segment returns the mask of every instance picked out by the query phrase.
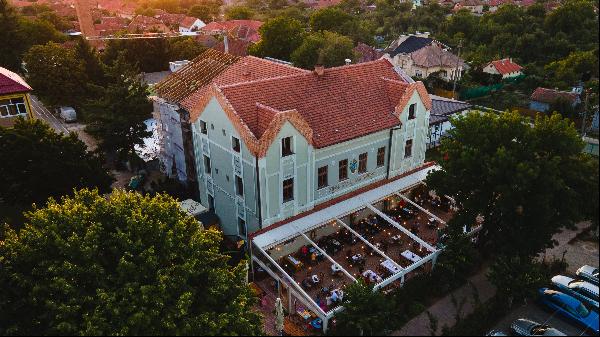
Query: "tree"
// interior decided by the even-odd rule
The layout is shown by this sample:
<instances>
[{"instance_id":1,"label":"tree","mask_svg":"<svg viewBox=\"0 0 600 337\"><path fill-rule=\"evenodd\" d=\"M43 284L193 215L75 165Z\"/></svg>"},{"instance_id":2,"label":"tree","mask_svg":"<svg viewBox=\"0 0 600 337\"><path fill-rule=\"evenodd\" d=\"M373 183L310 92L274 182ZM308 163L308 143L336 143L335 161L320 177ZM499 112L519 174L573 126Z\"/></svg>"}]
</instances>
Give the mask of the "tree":
<instances>
[{"instance_id":1,"label":"tree","mask_svg":"<svg viewBox=\"0 0 600 337\"><path fill-rule=\"evenodd\" d=\"M8 0L0 0L0 45L2 45L2 51L0 54L0 66L6 67L16 72L20 67L20 55L23 50L21 43L23 38L20 30L19 17L13 7L8 2Z\"/></svg>"},{"instance_id":2,"label":"tree","mask_svg":"<svg viewBox=\"0 0 600 337\"><path fill-rule=\"evenodd\" d=\"M86 146L74 133L67 135L57 134L44 123L38 120L18 120L12 129L0 128L0 161L4 164L0 165L0 203L16 210L13 214L0 214L0 219L7 220L7 215L18 217L21 210L30 208L32 203L40 204L45 202L49 197L58 197L72 193L73 189L78 189L86 187L97 188L103 193L108 192L113 179L107 172L103 165L104 161L99 155L88 152Z\"/></svg>"},{"instance_id":3,"label":"tree","mask_svg":"<svg viewBox=\"0 0 600 337\"><path fill-rule=\"evenodd\" d=\"M348 22L354 19L353 17L342 10L338 8L334 7L325 7L314 12L310 17L310 26L313 31L331 31L340 32L339 29L344 26Z\"/></svg>"},{"instance_id":4,"label":"tree","mask_svg":"<svg viewBox=\"0 0 600 337\"><path fill-rule=\"evenodd\" d=\"M261 36L261 40L250 47L249 52L253 55L264 57L271 57L282 60L290 60L290 55L302 42L304 31L301 23L297 20L285 17L277 17L267 21L258 29Z\"/></svg>"},{"instance_id":5,"label":"tree","mask_svg":"<svg viewBox=\"0 0 600 337\"><path fill-rule=\"evenodd\" d=\"M191 6L188 11L188 15L194 17L198 18L206 22L215 21L218 17L220 13L220 8L223 4L223 0L201 0L198 4Z\"/></svg>"},{"instance_id":6,"label":"tree","mask_svg":"<svg viewBox=\"0 0 600 337\"><path fill-rule=\"evenodd\" d=\"M24 55L24 59L28 72L28 82L35 90L37 95L46 103L53 106L67 105L68 106L79 106L84 96L84 87L82 84L87 83L87 78L84 67L81 60L77 59L73 50L65 48L55 43L51 42L47 44L34 46Z\"/></svg>"},{"instance_id":7,"label":"tree","mask_svg":"<svg viewBox=\"0 0 600 337\"><path fill-rule=\"evenodd\" d=\"M584 75L598 77L598 55L593 51L576 51L569 54L566 58L552 62L545 67L545 70L552 74L555 81L559 82L561 87L568 87L583 79Z\"/></svg>"},{"instance_id":8,"label":"tree","mask_svg":"<svg viewBox=\"0 0 600 337\"><path fill-rule=\"evenodd\" d=\"M243 20L252 19L255 15L254 11L250 8L245 6L231 6L226 8L225 12L225 16L227 20Z\"/></svg>"},{"instance_id":9,"label":"tree","mask_svg":"<svg viewBox=\"0 0 600 337\"><path fill-rule=\"evenodd\" d=\"M449 131L449 137L442 141L441 152L444 158L440 163L441 169L433 172L427 177L427 184L439 194L453 196L460 209L448 225L457 229L474 224L479 214L485 218L479 236L479 244L491 253L509 256L530 257L553 245L552 236L562 228L572 226L575 222L591 218L589 213L592 208L588 196L598 192L598 188L593 179L594 175L598 175L597 166L590 165L590 158L581 153L583 146L581 139L571 122L557 114L550 116L538 116L532 125L517 113L492 114L475 112L452 121L455 128Z\"/></svg>"},{"instance_id":10,"label":"tree","mask_svg":"<svg viewBox=\"0 0 600 337\"><path fill-rule=\"evenodd\" d=\"M316 64L320 64L329 67L344 65L346 59L354 59L353 43L351 39L345 36L332 32L324 31L307 35L304 39L303 43L292 53L291 60L295 66L307 69L313 69Z\"/></svg>"},{"instance_id":11,"label":"tree","mask_svg":"<svg viewBox=\"0 0 600 337\"><path fill-rule=\"evenodd\" d=\"M105 84L106 80L104 74L104 66L95 48L89 44L86 39L80 37L77 39L77 43L74 48L75 57L82 62L84 73L91 84L100 86ZM91 98L89 96L85 98Z\"/></svg>"},{"instance_id":12,"label":"tree","mask_svg":"<svg viewBox=\"0 0 600 337\"><path fill-rule=\"evenodd\" d=\"M168 69L169 55L169 45L167 39L116 39L109 41L102 55L102 59L105 64L110 65L114 63L116 59L122 55L129 64L136 65L142 72L154 72L163 71Z\"/></svg>"},{"instance_id":13,"label":"tree","mask_svg":"<svg viewBox=\"0 0 600 337\"><path fill-rule=\"evenodd\" d=\"M487 277L497 288L499 297L505 300L510 308L515 301L522 303L528 299L536 296L537 289L546 285L548 281L542 264L534 262L529 258L516 257L506 257L502 256L496 258L489 271Z\"/></svg>"},{"instance_id":14,"label":"tree","mask_svg":"<svg viewBox=\"0 0 600 337\"><path fill-rule=\"evenodd\" d=\"M97 191L80 190L72 197L65 197L59 202L50 199L47 206L27 214L27 226L19 232L6 228L0 246L0 260L2 264L0 283L4 290L0 302L0 334L7 335L261 335L261 317L251 307L257 301L245 281L245 263L232 267L227 264L229 257L220 253L218 247L223 235L213 230L202 230L201 224L181 211L176 200L166 194L153 197L117 190L108 197L101 196Z\"/></svg>"},{"instance_id":15,"label":"tree","mask_svg":"<svg viewBox=\"0 0 600 337\"><path fill-rule=\"evenodd\" d=\"M170 40L169 49L169 60L191 60L197 56L207 48L196 42L193 38L189 37L184 38L179 38Z\"/></svg>"},{"instance_id":16,"label":"tree","mask_svg":"<svg viewBox=\"0 0 600 337\"><path fill-rule=\"evenodd\" d=\"M107 69L108 85L103 89L99 98L88 103L84 108L91 121L85 129L100 142L99 148L108 152L116 152L122 160L134 154L134 145L142 145L144 138L151 135L146 130L145 120L151 117L152 105L147 96L147 85L143 83L136 69L125 61L124 57L120 56L113 65Z\"/></svg>"},{"instance_id":17,"label":"tree","mask_svg":"<svg viewBox=\"0 0 600 337\"><path fill-rule=\"evenodd\" d=\"M362 335L373 336L382 335L386 330L387 324L392 312L393 305L382 292L373 290L373 286L367 284L361 279L356 282L351 284L345 288L344 303L344 311L340 312L336 317L337 323L334 332L335 335Z\"/></svg>"}]
</instances>

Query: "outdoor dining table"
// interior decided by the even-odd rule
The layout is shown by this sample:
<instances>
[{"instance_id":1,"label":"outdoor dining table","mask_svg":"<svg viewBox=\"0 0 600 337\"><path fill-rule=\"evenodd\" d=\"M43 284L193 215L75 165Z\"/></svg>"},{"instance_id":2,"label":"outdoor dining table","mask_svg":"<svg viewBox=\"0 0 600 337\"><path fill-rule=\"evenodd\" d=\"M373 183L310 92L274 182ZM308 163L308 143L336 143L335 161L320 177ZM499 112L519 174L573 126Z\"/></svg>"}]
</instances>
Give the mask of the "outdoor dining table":
<instances>
[{"instance_id":1,"label":"outdoor dining table","mask_svg":"<svg viewBox=\"0 0 600 337\"><path fill-rule=\"evenodd\" d=\"M369 270L364 271L362 274L362 276L367 277L371 282L375 282L379 283L383 281L383 279L373 271L369 269Z\"/></svg>"},{"instance_id":2,"label":"outdoor dining table","mask_svg":"<svg viewBox=\"0 0 600 337\"><path fill-rule=\"evenodd\" d=\"M340 265L336 264L332 264L331 267L331 269L332 273L336 273L341 271L342 269Z\"/></svg>"},{"instance_id":3,"label":"outdoor dining table","mask_svg":"<svg viewBox=\"0 0 600 337\"><path fill-rule=\"evenodd\" d=\"M354 262L361 261L363 257L361 254L356 254L352 256L352 259Z\"/></svg>"},{"instance_id":4,"label":"outdoor dining table","mask_svg":"<svg viewBox=\"0 0 600 337\"><path fill-rule=\"evenodd\" d=\"M391 260L387 259L381 263L381 265L393 274L400 272L400 270Z\"/></svg>"},{"instance_id":5,"label":"outdoor dining table","mask_svg":"<svg viewBox=\"0 0 600 337\"><path fill-rule=\"evenodd\" d=\"M401 255L412 262L417 262L422 259L421 258L420 256L414 253L409 250L405 250L405 251L401 253Z\"/></svg>"},{"instance_id":6,"label":"outdoor dining table","mask_svg":"<svg viewBox=\"0 0 600 337\"><path fill-rule=\"evenodd\" d=\"M391 238L395 243L396 241L396 243L401 241L402 237L400 234L398 234L391 237Z\"/></svg>"},{"instance_id":7,"label":"outdoor dining table","mask_svg":"<svg viewBox=\"0 0 600 337\"><path fill-rule=\"evenodd\" d=\"M297 270L301 269L302 263L293 257L294 256L289 255L288 254L287 259L294 267Z\"/></svg>"}]
</instances>

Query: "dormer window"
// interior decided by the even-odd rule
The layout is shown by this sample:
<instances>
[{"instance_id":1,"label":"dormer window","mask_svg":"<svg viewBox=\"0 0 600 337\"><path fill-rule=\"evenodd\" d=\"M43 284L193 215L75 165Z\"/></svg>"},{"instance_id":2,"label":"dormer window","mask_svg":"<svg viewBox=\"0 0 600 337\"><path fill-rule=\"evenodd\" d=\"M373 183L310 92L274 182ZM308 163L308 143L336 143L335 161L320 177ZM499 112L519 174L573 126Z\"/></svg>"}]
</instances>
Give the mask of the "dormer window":
<instances>
[{"instance_id":1,"label":"dormer window","mask_svg":"<svg viewBox=\"0 0 600 337\"><path fill-rule=\"evenodd\" d=\"M292 143L292 137L286 137L281 140L282 157L285 157L293 154Z\"/></svg>"},{"instance_id":2,"label":"dormer window","mask_svg":"<svg viewBox=\"0 0 600 337\"><path fill-rule=\"evenodd\" d=\"M414 103L409 106L409 110L408 119L411 120L416 118L416 103Z\"/></svg>"}]
</instances>

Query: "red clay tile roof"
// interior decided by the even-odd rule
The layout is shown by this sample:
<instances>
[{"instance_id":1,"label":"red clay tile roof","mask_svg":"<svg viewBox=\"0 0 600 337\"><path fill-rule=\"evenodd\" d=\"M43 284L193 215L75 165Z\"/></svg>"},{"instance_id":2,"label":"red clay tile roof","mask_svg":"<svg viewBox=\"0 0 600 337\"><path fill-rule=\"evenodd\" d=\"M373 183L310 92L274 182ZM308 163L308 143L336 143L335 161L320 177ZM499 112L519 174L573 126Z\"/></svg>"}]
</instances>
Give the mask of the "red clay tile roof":
<instances>
[{"instance_id":1,"label":"red clay tile roof","mask_svg":"<svg viewBox=\"0 0 600 337\"><path fill-rule=\"evenodd\" d=\"M310 73L309 71L283 64L251 56L246 56L230 66L212 79L212 83L221 86L244 82L254 81L264 79L295 74ZM194 121L203 110L200 103L208 91L208 85L191 94L181 101L181 105L190 112L191 118Z\"/></svg>"},{"instance_id":2,"label":"red clay tile roof","mask_svg":"<svg viewBox=\"0 0 600 337\"><path fill-rule=\"evenodd\" d=\"M372 47L368 45L361 42L360 41L354 49L353 49L359 56L358 61L357 59L356 63L360 63L372 61L376 60L382 57L383 56L383 52L379 51Z\"/></svg>"},{"instance_id":3,"label":"red clay tile roof","mask_svg":"<svg viewBox=\"0 0 600 337\"><path fill-rule=\"evenodd\" d=\"M410 55L415 65L428 68L433 67L449 67L464 66L464 61L457 56L448 51L447 51L436 45L429 45L412 52Z\"/></svg>"},{"instance_id":4,"label":"red clay tile roof","mask_svg":"<svg viewBox=\"0 0 600 337\"><path fill-rule=\"evenodd\" d=\"M0 95L9 94L27 92L32 91L32 89L20 76L13 72L5 68L0 67Z\"/></svg>"},{"instance_id":5,"label":"red clay tile roof","mask_svg":"<svg viewBox=\"0 0 600 337\"><path fill-rule=\"evenodd\" d=\"M531 96L531 100L547 103L552 103L560 97L564 98L568 100L573 103L577 100L577 94L570 92L556 90L539 87L534 91Z\"/></svg>"},{"instance_id":6,"label":"red clay tile roof","mask_svg":"<svg viewBox=\"0 0 600 337\"><path fill-rule=\"evenodd\" d=\"M522 70L521 66L515 63L511 60L511 59L507 58L506 59L496 60L491 62L491 63L496 69L499 73L503 75L515 72Z\"/></svg>"},{"instance_id":7,"label":"red clay tile roof","mask_svg":"<svg viewBox=\"0 0 600 337\"><path fill-rule=\"evenodd\" d=\"M239 57L223 53L213 49L207 49L176 72L171 74L155 85L154 89L159 96L171 102L176 103L180 102L194 92L206 86L217 76L231 65L238 61Z\"/></svg>"},{"instance_id":8,"label":"red clay tile roof","mask_svg":"<svg viewBox=\"0 0 600 337\"><path fill-rule=\"evenodd\" d=\"M410 84L403 81L386 59L370 62L326 69L322 77L312 73L307 73L273 78L219 87L225 101L256 139L263 139L265 121L260 121L260 112L256 105L261 105L278 112L295 111L310 125L312 135L312 145L317 148L325 147L396 126L401 123L396 114L403 109L413 92L417 90L427 108L431 109L431 101L422 83L418 82ZM261 150L257 155L264 155Z\"/></svg>"},{"instance_id":9,"label":"red clay tile roof","mask_svg":"<svg viewBox=\"0 0 600 337\"><path fill-rule=\"evenodd\" d=\"M253 42L257 42L261 38L257 30L262 26L263 22L254 20L229 20L231 21L216 22L212 22L201 28L202 31L209 33L223 32L225 31L229 32L231 36Z\"/></svg>"},{"instance_id":10,"label":"red clay tile roof","mask_svg":"<svg viewBox=\"0 0 600 337\"><path fill-rule=\"evenodd\" d=\"M228 49L227 53L237 56L243 57L248 55L248 49L252 42L233 38L228 38ZM221 41L213 48L220 51L225 53L225 45L223 41Z\"/></svg>"},{"instance_id":11,"label":"red clay tile roof","mask_svg":"<svg viewBox=\"0 0 600 337\"><path fill-rule=\"evenodd\" d=\"M183 27L190 28L198 19L194 17L186 16L185 17L185 18L179 22L179 25Z\"/></svg>"},{"instance_id":12,"label":"red clay tile roof","mask_svg":"<svg viewBox=\"0 0 600 337\"><path fill-rule=\"evenodd\" d=\"M500 6L500 5L513 3L513 1L511 0L490 0L488 3L489 6Z\"/></svg>"}]
</instances>

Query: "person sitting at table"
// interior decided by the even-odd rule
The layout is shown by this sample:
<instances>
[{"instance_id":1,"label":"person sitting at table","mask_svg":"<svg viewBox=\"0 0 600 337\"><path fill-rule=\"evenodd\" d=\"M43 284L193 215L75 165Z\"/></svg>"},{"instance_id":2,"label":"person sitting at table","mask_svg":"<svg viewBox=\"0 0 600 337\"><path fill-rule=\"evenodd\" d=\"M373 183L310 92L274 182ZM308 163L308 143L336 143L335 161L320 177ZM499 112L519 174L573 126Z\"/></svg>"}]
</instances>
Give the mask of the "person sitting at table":
<instances>
[{"instance_id":1,"label":"person sitting at table","mask_svg":"<svg viewBox=\"0 0 600 337\"><path fill-rule=\"evenodd\" d=\"M307 246L302 246L301 249L301 253L302 257L306 258L308 256L309 250Z\"/></svg>"},{"instance_id":2,"label":"person sitting at table","mask_svg":"<svg viewBox=\"0 0 600 337\"><path fill-rule=\"evenodd\" d=\"M337 303L341 300L340 299L338 292L335 290L333 290L330 297L332 303Z\"/></svg>"},{"instance_id":3,"label":"person sitting at table","mask_svg":"<svg viewBox=\"0 0 600 337\"><path fill-rule=\"evenodd\" d=\"M302 287L306 289L310 289L312 286L311 282L307 279L305 277L301 283Z\"/></svg>"},{"instance_id":4,"label":"person sitting at table","mask_svg":"<svg viewBox=\"0 0 600 337\"><path fill-rule=\"evenodd\" d=\"M313 252L310 257L311 261L311 264L314 265L317 263L317 256L315 252Z\"/></svg>"}]
</instances>

